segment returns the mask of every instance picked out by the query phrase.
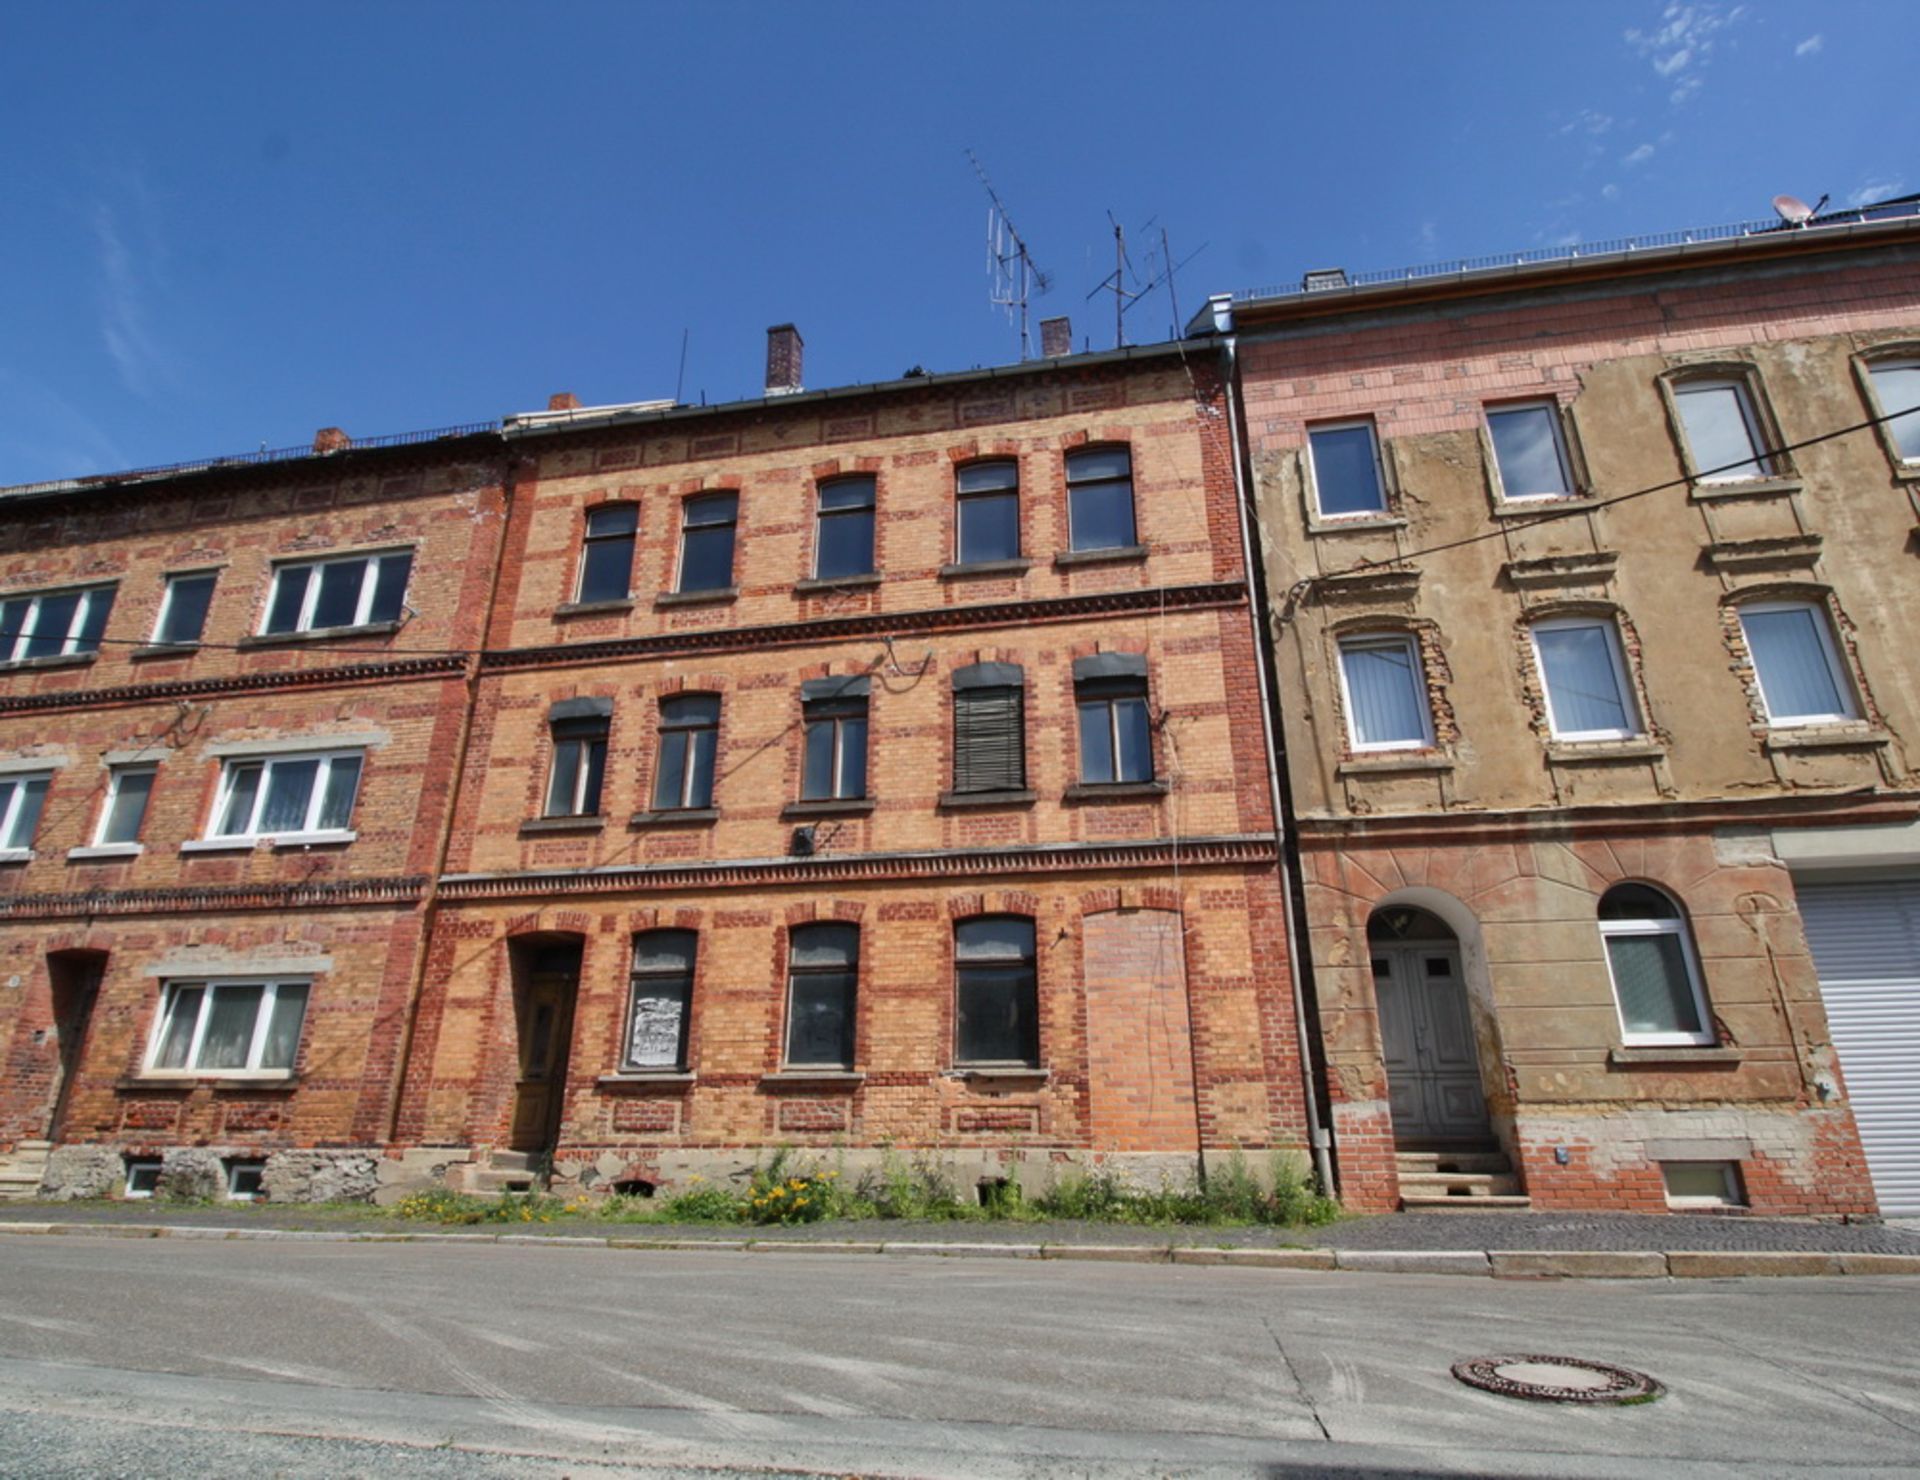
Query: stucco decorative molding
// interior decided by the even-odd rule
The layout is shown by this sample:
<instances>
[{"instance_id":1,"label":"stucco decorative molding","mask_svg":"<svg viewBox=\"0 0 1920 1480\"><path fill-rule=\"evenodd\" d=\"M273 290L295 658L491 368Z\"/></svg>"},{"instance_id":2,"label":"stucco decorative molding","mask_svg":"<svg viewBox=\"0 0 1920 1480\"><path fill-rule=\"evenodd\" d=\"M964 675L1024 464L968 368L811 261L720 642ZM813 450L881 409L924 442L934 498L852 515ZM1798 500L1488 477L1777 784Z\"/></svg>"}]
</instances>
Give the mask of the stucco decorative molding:
<instances>
[{"instance_id":1,"label":"stucco decorative molding","mask_svg":"<svg viewBox=\"0 0 1920 1480\"><path fill-rule=\"evenodd\" d=\"M1411 601L1417 594L1421 577L1419 569L1402 565L1382 565L1365 567L1314 577L1311 586L1316 599L1325 605L1353 602Z\"/></svg>"},{"instance_id":2,"label":"stucco decorative molding","mask_svg":"<svg viewBox=\"0 0 1920 1480\"><path fill-rule=\"evenodd\" d=\"M277 670L114 687L25 694L0 694L0 713L109 707L175 699L403 680L463 672L465 660L458 654L300 670Z\"/></svg>"},{"instance_id":3,"label":"stucco decorative molding","mask_svg":"<svg viewBox=\"0 0 1920 1480\"><path fill-rule=\"evenodd\" d=\"M1822 554L1823 537L1815 532L1786 537L1733 540L1716 540L1705 547L1706 561L1716 570L1728 573L1752 571L1811 570Z\"/></svg>"},{"instance_id":4,"label":"stucco decorative molding","mask_svg":"<svg viewBox=\"0 0 1920 1480\"><path fill-rule=\"evenodd\" d=\"M1603 550L1591 552L1508 561L1502 568L1503 574L1512 586L1521 589L1534 589L1606 584L1615 576L1619 559L1618 551Z\"/></svg>"},{"instance_id":5,"label":"stucco decorative molding","mask_svg":"<svg viewBox=\"0 0 1920 1480\"><path fill-rule=\"evenodd\" d=\"M442 879L438 896L444 902L537 896L609 894L790 884L811 887L832 883L855 883L1122 870L1163 870L1225 865L1270 865L1278 860L1277 842L1270 833L1125 842L860 854L499 873L447 875Z\"/></svg>"},{"instance_id":6,"label":"stucco decorative molding","mask_svg":"<svg viewBox=\"0 0 1920 1480\"><path fill-rule=\"evenodd\" d=\"M407 903L419 898L426 885L422 876L320 882L91 891L86 893L0 895L0 920L91 917L101 915L166 915L234 911L304 909Z\"/></svg>"}]
</instances>

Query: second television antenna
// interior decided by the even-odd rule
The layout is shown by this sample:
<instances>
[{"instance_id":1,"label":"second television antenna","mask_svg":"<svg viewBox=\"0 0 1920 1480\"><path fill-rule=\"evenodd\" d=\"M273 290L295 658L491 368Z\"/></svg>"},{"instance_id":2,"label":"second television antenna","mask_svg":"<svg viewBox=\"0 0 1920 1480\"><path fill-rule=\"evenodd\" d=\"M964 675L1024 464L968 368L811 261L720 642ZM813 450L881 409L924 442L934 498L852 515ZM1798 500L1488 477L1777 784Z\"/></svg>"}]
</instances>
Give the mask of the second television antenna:
<instances>
[{"instance_id":1,"label":"second television antenna","mask_svg":"<svg viewBox=\"0 0 1920 1480\"><path fill-rule=\"evenodd\" d=\"M1030 296L1045 293L1051 286L1051 278L1039 269L977 158L970 149L965 151L991 201L988 217L988 261L991 302L1006 309L1010 319L1018 323L1021 360L1031 359Z\"/></svg>"}]
</instances>

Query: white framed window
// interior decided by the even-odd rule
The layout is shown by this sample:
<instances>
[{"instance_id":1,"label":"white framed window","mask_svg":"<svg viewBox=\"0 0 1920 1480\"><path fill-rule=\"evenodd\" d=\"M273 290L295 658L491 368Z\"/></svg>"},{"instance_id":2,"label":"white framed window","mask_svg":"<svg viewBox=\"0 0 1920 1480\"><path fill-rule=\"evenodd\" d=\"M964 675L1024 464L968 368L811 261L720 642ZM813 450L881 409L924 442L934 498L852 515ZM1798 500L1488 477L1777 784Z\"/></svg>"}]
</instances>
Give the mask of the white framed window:
<instances>
[{"instance_id":1,"label":"white framed window","mask_svg":"<svg viewBox=\"0 0 1920 1480\"><path fill-rule=\"evenodd\" d=\"M18 662L96 652L117 592L113 584L86 588L18 596L0 600L0 663Z\"/></svg>"},{"instance_id":2,"label":"white framed window","mask_svg":"<svg viewBox=\"0 0 1920 1480\"><path fill-rule=\"evenodd\" d=\"M356 750L227 760L216 795L208 839L239 841L259 839L337 841L350 837L349 826L363 766L364 753Z\"/></svg>"},{"instance_id":3,"label":"white framed window","mask_svg":"<svg viewBox=\"0 0 1920 1480\"><path fill-rule=\"evenodd\" d=\"M1714 1042L1714 1034L1702 987L1691 933L1678 905L1660 890L1646 884L1621 883L1608 890L1598 905L1598 923L1625 1045L1707 1045Z\"/></svg>"},{"instance_id":4,"label":"white framed window","mask_svg":"<svg viewBox=\"0 0 1920 1480\"><path fill-rule=\"evenodd\" d=\"M1567 618L1536 621L1530 631L1553 738L1580 741L1631 738L1642 731L1615 623L1599 618Z\"/></svg>"},{"instance_id":5,"label":"white framed window","mask_svg":"<svg viewBox=\"0 0 1920 1480\"><path fill-rule=\"evenodd\" d=\"M155 645L173 646L199 643L202 636L217 578L217 572L201 571L169 575L151 641Z\"/></svg>"},{"instance_id":6,"label":"white framed window","mask_svg":"<svg viewBox=\"0 0 1920 1480\"><path fill-rule=\"evenodd\" d=\"M1697 481L1710 484L1741 481L1773 476L1776 470L1754 402L1752 390L1744 379L1731 377L1680 381L1672 385L1672 398L1679 414Z\"/></svg>"},{"instance_id":7,"label":"white framed window","mask_svg":"<svg viewBox=\"0 0 1920 1480\"><path fill-rule=\"evenodd\" d=\"M169 981L163 988L160 1013L144 1069L149 1074L285 1074L293 1068L310 989L308 980L246 980Z\"/></svg>"},{"instance_id":8,"label":"white framed window","mask_svg":"<svg viewBox=\"0 0 1920 1480\"><path fill-rule=\"evenodd\" d=\"M413 557L411 549L276 565L262 635L344 629L399 621Z\"/></svg>"},{"instance_id":9,"label":"white framed window","mask_svg":"<svg viewBox=\"0 0 1920 1480\"><path fill-rule=\"evenodd\" d=\"M157 771L157 765L118 765L110 770L108 790L93 840L94 846L137 845Z\"/></svg>"},{"instance_id":10,"label":"white framed window","mask_svg":"<svg viewBox=\"0 0 1920 1480\"><path fill-rule=\"evenodd\" d=\"M259 1201L265 1196L264 1183L265 1160L259 1159L244 1159L236 1158L225 1161L227 1196L229 1200L244 1201Z\"/></svg>"},{"instance_id":11,"label":"white framed window","mask_svg":"<svg viewBox=\"0 0 1920 1480\"><path fill-rule=\"evenodd\" d=\"M1769 724L1779 726L1842 722L1858 717L1826 612L1811 602L1770 602L1745 604L1738 609L1741 626L1752 660Z\"/></svg>"},{"instance_id":12,"label":"white framed window","mask_svg":"<svg viewBox=\"0 0 1920 1480\"><path fill-rule=\"evenodd\" d=\"M1567 497L1577 494L1558 403L1546 400L1486 407L1485 414L1503 500L1510 502Z\"/></svg>"},{"instance_id":13,"label":"white framed window","mask_svg":"<svg viewBox=\"0 0 1920 1480\"><path fill-rule=\"evenodd\" d=\"M0 775L0 857L24 858L29 854L51 780L51 773Z\"/></svg>"},{"instance_id":14,"label":"white framed window","mask_svg":"<svg viewBox=\"0 0 1920 1480\"><path fill-rule=\"evenodd\" d=\"M1383 513L1386 509L1385 489L1375 428L1371 418L1316 425L1308 429L1308 459L1316 509L1322 518L1343 518Z\"/></svg>"},{"instance_id":15,"label":"white framed window","mask_svg":"<svg viewBox=\"0 0 1920 1480\"><path fill-rule=\"evenodd\" d=\"M1350 740L1355 751L1383 751L1425 748L1434 745L1425 676L1416 640L1409 634L1392 633L1347 637L1339 641L1340 672Z\"/></svg>"},{"instance_id":16,"label":"white framed window","mask_svg":"<svg viewBox=\"0 0 1920 1480\"><path fill-rule=\"evenodd\" d=\"M1869 361L1866 368L1876 414L1889 418L1884 424L1885 437L1903 466L1920 465L1920 357Z\"/></svg>"},{"instance_id":17,"label":"white framed window","mask_svg":"<svg viewBox=\"0 0 1920 1480\"><path fill-rule=\"evenodd\" d=\"M162 1161L157 1158L128 1158L126 1162L126 1177L123 1189L123 1197L130 1199L146 1199L155 1197L163 1167Z\"/></svg>"},{"instance_id":18,"label":"white framed window","mask_svg":"<svg viewBox=\"0 0 1920 1480\"><path fill-rule=\"evenodd\" d=\"M1736 1162L1724 1161L1664 1161L1659 1163L1665 1187L1667 1205L1672 1208L1708 1208L1744 1206L1747 1202Z\"/></svg>"}]
</instances>

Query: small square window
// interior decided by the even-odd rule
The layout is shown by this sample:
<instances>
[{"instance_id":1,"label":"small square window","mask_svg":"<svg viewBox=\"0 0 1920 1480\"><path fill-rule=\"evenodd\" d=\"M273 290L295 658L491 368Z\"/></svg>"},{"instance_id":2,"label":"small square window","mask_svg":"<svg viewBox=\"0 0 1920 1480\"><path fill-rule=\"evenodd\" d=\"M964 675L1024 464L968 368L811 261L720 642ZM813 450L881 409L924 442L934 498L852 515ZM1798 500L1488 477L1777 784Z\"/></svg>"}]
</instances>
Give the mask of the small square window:
<instances>
[{"instance_id":1,"label":"small square window","mask_svg":"<svg viewBox=\"0 0 1920 1480\"><path fill-rule=\"evenodd\" d=\"M198 643L202 636L217 578L213 571L168 576L152 640L156 645L182 645Z\"/></svg>"},{"instance_id":2,"label":"small square window","mask_svg":"<svg viewBox=\"0 0 1920 1480\"><path fill-rule=\"evenodd\" d=\"M237 1201L257 1201L264 1197L264 1160L233 1159L226 1161L227 1198Z\"/></svg>"},{"instance_id":3,"label":"small square window","mask_svg":"<svg viewBox=\"0 0 1920 1480\"><path fill-rule=\"evenodd\" d=\"M130 1199L141 1199L152 1198L156 1193L162 1170L162 1161L156 1158L128 1158L126 1162L126 1179L122 1195Z\"/></svg>"},{"instance_id":4,"label":"small square window","mask_svg":"<svg viewBox=\"0 0 1920 1480\"><path fill-rule=\"evenodd\" d=\"M1559 406L1553 401L1491 407L1485 411L1503 498L1508 501L1566 497L1576 493L1563 434Z\"/></svg>"},{"instance_id":5,"label":"small square window","mask_svg":"<svg viewBox=\"0 0 1920 1480\"><path fill-rule=\"evenodd\" d=\"M1841 722L1855 719L1855 711L1825 613L1811 603L1767 603L1742 606L1739 614L1769 723L1778 726Z\"/></svg>"},{"instance_id":6,"label":"small square window","mask_svg":"<svg viewBox=\"0 0 1920 1480\"><path fill-rule=\"evenodd\" d=\"M1374 424L1369 420L1323 425L1309 429L1309 460L1317 510L1323 518L1340 518L1382 513L1387 508Z\"/></svg>"},{"instance_id":7,"label":"small square window","mask_svg":"<svg viewBox=\"0 0 1920 1480\"><path fill-rule=\"evenodd\" d=\"M1673 1208L1709 1208L1746 1206L1746 1201L1737 1163L1725 1161L1706 1161L1694 1162L1666 1161L1659 1163L1665 1184L1667 1204Z\"/></svg>"},{"instance_id":8,"label":"small square window","mask_svg":"<svg viewBox=\"0 0 1920 1480\"><path fill-rule=\"evenodd\" d=\"M1615 626L1610 621L1587 619L1541 621L1533 625L1532 635L1547 707L1550 731L1556 739L1574 741L1630 738L1640 733L1640 724Z\"/></svg>"},{"instance_id":9,"label":"small square window","mask_svg":"<svg viewBox=\"0 0 1920 1480\"><path fill-rule=\"evenodd\" d=\"M1415 640L1409 635L1391 634L1343 639L1339 646L1341 671L1351 743L1357 752L1421 748L1433 745L1425 675Z\"/></svg>"},{"instance_id":10,"label":"small square window","mask_svg":"<svg viewBox=\"0 0 1920 1480\"><path fill-rule=\"evenodd\" d=\"M1673 387L1673 396L1682 422L1697 482L1713 484L1771 477L1775 470L1747 383L1740 379L1683 381Z\"/></svg>"}]
</instances>

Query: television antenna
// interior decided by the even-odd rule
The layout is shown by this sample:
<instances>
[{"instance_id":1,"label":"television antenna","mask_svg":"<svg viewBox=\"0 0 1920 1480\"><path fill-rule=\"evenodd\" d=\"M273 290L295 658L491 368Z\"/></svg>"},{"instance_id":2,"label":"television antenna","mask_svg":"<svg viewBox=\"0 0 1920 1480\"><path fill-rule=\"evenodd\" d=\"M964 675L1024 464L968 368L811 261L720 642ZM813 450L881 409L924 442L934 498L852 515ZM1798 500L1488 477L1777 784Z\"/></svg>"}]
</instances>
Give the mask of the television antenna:
<instances>
[{"instance_id":1,"label":"television antenna","mask_svg":"<svg viewBox=\"0 0 1920 1480\"><path fill-rule=\"evenodd\" d=\"M1010 321L1018 324L1021 361L1032 358L1029 304L1031 296L1046 293L1052 286L1051 277L1039 269L984 169L971 149L964 150L990 199L987 226L988 264L990 284L990 302L1005 309Z\"/></svg>"},{"instance_id":2,"label":"television antenna","mask_svg":"<svg viewBox=\"0 0 1920 1480\"><path fill-rule=\"evenodd\" d=\"M1206 249L1206 243L1176 263L1172 257L1168 234L1164 226L1159 229L1158 270L1153 269L1156 253L1150 247L1147 260L1152 277L1141 286L1128 287L1128 277L1137 285L1141 280L1127 252L1125 231L1109 210L1108 217L1115 238L1116 262L1115 270L1086 295L1088 301L1101 292L1111 291L1115 298L1115 348L1125 346L1125 314L1165 283L1173 309L1174 334L1177 338L1179 319L1174 279L1176 273ZM1150 232L1156 223L1150 219L1142 231Z\"/></svg>"}]
</instances>

